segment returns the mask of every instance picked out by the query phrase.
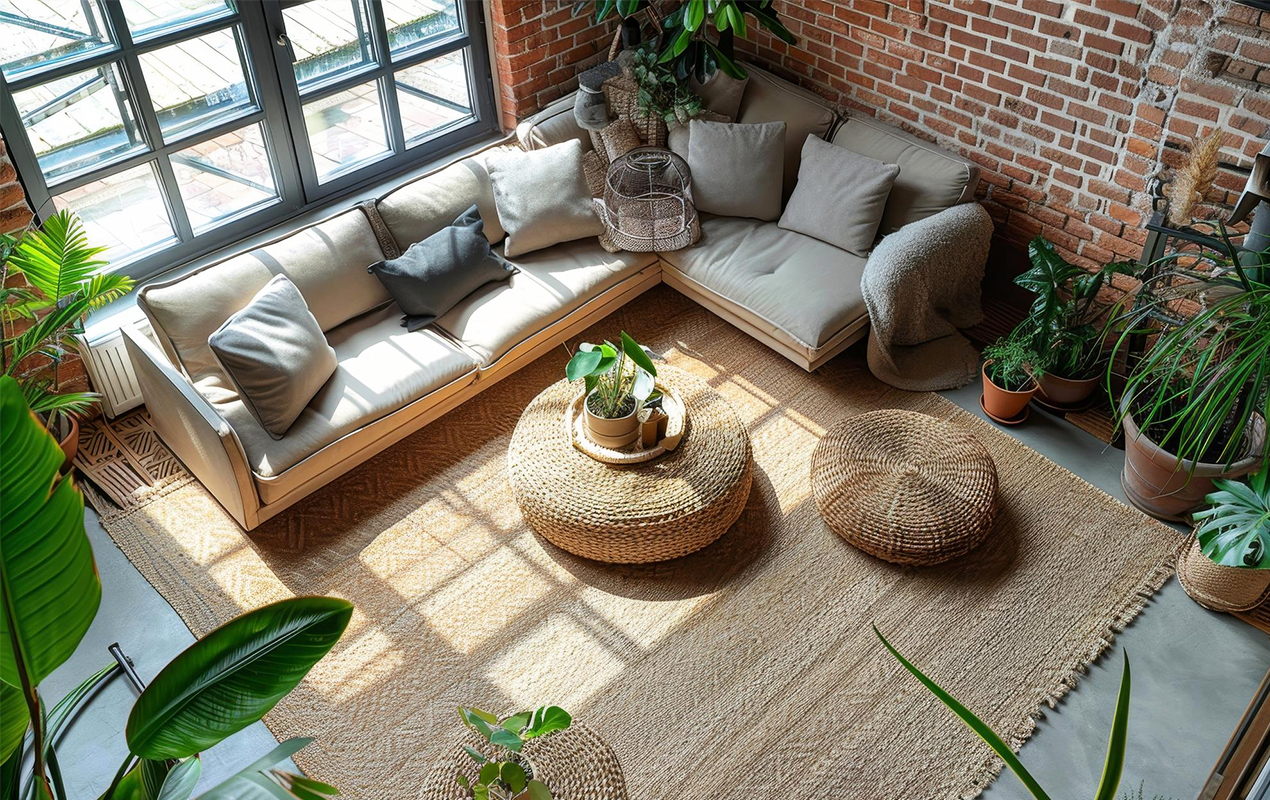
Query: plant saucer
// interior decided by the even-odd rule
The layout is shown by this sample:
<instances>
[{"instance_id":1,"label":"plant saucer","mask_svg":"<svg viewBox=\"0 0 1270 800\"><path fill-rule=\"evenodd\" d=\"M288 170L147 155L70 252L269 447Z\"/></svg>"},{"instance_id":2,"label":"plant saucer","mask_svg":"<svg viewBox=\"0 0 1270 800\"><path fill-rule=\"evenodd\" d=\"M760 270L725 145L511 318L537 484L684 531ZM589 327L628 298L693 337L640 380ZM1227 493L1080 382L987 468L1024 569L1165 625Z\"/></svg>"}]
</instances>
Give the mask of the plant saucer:
<instances>
[{"instance_id":1,"label":"plant saucer","mask_svg":"<svg viewBox=\"0 0 1270 800\"><path fill-rule=\"evenodd\" d=\"M981 408L990 419L1003 425L1011 426L1016 425L1026 420L1030 414L1030 405L1025 406L1019 414L1011 418L999 418L988 411L984 402L983 396L981 394L980 403Z\"/></svg>"},{"instance_id":2,"label":"plant saucer","mask_svg":"<svg viewBox=\"0 0 1270 800\"><path fill-rule=\"evenodd\" d=\"M1085 401L1070 405L1066 405L1055 403L1046 399L1039 391L1033 397L1031 402L1036 404L1045 410L1060 415L1070 413L1078 413L1088 410L1093 407L1096 401L1095 397L1092 396ZM1022 418L1026 418L1025 414Z\"/></svg>"}]
</instances>

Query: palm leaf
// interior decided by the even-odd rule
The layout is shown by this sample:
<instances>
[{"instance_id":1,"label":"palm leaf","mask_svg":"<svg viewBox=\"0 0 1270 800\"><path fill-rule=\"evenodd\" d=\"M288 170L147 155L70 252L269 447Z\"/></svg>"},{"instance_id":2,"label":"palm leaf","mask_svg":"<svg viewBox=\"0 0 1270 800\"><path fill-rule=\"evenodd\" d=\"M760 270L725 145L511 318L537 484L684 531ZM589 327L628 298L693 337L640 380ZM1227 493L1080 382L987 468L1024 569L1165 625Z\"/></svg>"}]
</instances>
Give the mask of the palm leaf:
<instances>
[{"instance_id":1,"label":"palm leaf","mask_svg":"<svg viewBox=\"0 0 1270 800\"><path fill-rule=\"evenodd\" d=\"M198 800L293 800L294 796L265 775L265 771L287 759L312 742L311 738L296 737L284 741L264 756L246 767L225 781L199 796Z\"/></svg>"},{"instance_id":2,"label":"palm leaf","mask_svg":"<svg viewBox=\"0 0 1270 800\"><path fill-rule=\"evenodd\" d=\"M20 689L0 682L0 705L4 710L0 717L0 762L4 762L14 755L24 740L29 726L30 718L28 707Z\"/></svg>"},{"instance_id":3,"label":"palm leaf","mask_svg":"<svg viewBox=\"0 0 1270 800\"><path fill-rule=\"evenodd\" d=\"M78 290L109 262L96 258L107 248L90 245L79 218L67 208L47 219L40 229L33 229L22 238L10 256L10 265L17 272L24 275L30 283L42 293L47 302L54 303Z\"/></svg>"}]
</instances>

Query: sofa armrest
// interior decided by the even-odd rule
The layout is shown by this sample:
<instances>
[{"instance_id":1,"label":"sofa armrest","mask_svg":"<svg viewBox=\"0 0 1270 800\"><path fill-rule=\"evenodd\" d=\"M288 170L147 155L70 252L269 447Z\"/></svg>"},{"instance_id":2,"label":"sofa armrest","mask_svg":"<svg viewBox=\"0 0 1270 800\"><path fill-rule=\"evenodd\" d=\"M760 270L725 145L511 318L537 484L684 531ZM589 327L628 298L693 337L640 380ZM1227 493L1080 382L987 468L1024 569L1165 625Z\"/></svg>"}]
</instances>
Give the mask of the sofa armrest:
<instances>
[{"instance_id":1,"label":"sofa armrest","mask_svg":"<svg viewBox=\"0 0 1270 800\"><path fill-rule=\"evenodd\" d=\"M220 414L196 391L184 374L177 369L150 339L133 326L125 326L122 332L152 424L164 442L191 472L244 528L250 529L259 524L259 499L244 450L236 434Z\"/></svg>"},{"instance_id":2,"label":"sofa armrest","mask_svg":"<svg viewBox=\"0 0 1270 800\"><path fill-rule=\"evenodd\" d=\"M532 116L517 125L515 135L523 150L534 150L541 149L575 139L581 142L584 152L593 148L589 133L579 126L574 115L575 91L553 102Z\"/></svg>"}]
</instances>

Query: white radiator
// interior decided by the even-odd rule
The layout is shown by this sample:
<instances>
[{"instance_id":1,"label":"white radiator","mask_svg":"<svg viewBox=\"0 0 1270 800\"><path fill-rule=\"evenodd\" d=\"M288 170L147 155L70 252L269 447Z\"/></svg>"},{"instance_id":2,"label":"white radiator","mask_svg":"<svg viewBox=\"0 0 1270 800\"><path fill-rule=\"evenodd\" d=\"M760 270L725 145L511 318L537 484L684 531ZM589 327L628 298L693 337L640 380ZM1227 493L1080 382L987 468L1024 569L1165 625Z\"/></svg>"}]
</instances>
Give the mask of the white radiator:
<instances>
[{"instance_id":1,"label":"white radiator","mask_svg":"<svg viewBox=\"0 0 1270 800\"><path fill-rule=\"evenodd\" d=\"M81 338L81 352L85 354L85 367L94 390L102 394L102 405L104 413L111 418L138 406L142 405L143 401L133 367L127 353L122 332L117 329L91 339ZM138 328L147 336L153 336L148 324L138 324Z\"/></svg>"}]
</instances>

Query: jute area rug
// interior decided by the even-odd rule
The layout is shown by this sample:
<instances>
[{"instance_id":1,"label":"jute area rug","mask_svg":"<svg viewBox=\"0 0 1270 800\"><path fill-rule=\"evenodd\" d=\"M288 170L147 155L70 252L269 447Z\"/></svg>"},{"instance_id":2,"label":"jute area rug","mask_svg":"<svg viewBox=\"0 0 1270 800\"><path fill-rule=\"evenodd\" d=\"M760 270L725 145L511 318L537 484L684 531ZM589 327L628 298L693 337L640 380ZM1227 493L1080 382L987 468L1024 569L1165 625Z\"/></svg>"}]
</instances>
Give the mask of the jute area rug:
<instances>
[{"instance_id":1,"label":"jute area rug","mask_svg":"<svg viewBox=\"0 0 1270 800\"><path fill-rule=\"evenodd\" d=\"M809 375L666 287L658 287L578 339L595 341L627 331L708 383L734 405L750 428L756 462L753 490L740 522L711 547L677 561L637 568L586 563L553 547L526 528L508 489L505 462L509 437L520 412L539 391L563 375L564 348L546 356L247 535L195 481L175 481L130 509L107 511L102 520L115 541L198 635L251 608L295 594L331 594L352 600L358 611L340 645L265 720L276 736L314 735L318 741L296 757L303 770L357 798L415 798L429 766L457 739L459 703L506 713L546 703L561 704L606 739L621 760L631 798L746 797L958 798L975 796L1000 771L1001 763L883 651L869 627L875 623L900 648L1018 746L1028 737L1043 706L1056 702L1170 575L1178 534L1119 503L995 428L932 394L909 394L880 385L853 352ZM810 494L809 457L823 431L845 417L884 407L908 408L951 420L980 437L995 457L1001 477L999 525L985 546L958 561L927 569L899 568L864 555L825 528Z\"/></svg>"}]
</instances>

